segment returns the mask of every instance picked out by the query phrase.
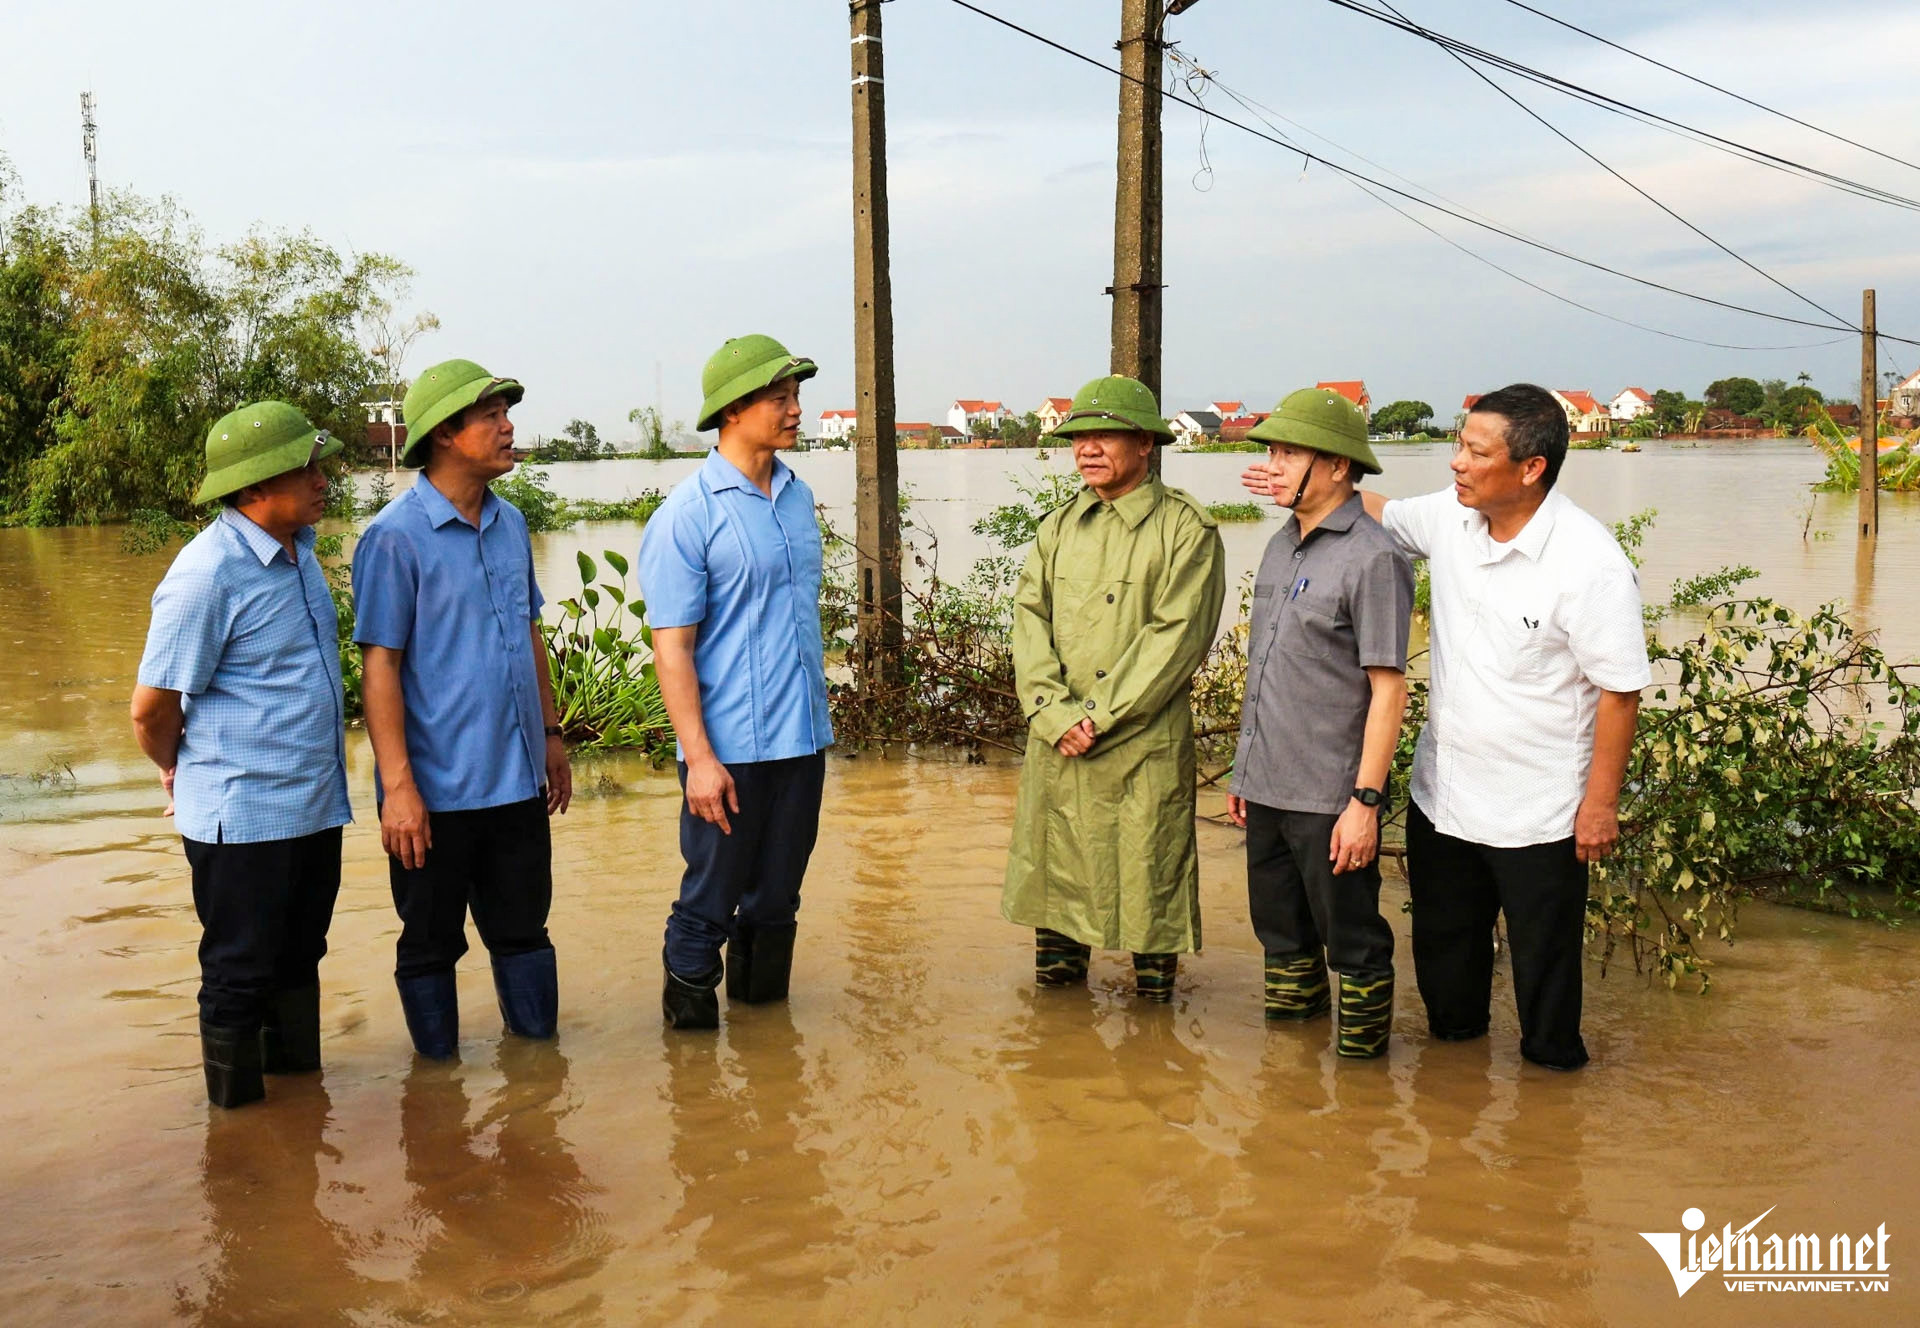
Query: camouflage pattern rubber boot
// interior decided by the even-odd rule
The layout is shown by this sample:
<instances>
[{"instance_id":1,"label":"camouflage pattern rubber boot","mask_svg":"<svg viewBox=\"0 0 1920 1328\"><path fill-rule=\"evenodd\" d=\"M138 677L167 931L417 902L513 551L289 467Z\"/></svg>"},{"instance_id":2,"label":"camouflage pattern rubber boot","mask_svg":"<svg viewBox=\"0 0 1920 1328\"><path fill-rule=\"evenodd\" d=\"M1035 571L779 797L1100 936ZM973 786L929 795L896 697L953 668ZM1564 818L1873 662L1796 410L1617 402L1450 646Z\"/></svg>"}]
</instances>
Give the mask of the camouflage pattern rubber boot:
<instances>
[{"instance_id":1,"label":"camouflage pattern rubber boot","mask_svg":"<svg viewBox=\"0 0 1920 1328\"><path fill-rule=\"evenodd\" d=\"M1084 984L1087 979L1091 948L1051 929L1037 928L1036 933L1035 970L1036 984L1043 987L1060 987Z\"/></svg>"},{"instance_id":2,"label":"camouflage pattern rubber boot","mask_svg":"<svg viewBox=\"0 0 1920 1328\"><path fill-rule=\"evenodd\" d=\"M1278 957L1268 953L1265 959L1264 982L1264 1015L1268 1021L1305 1021L1315 1019L1329 1012L1331 1004L1328 972L1320 955Z\"/></svg>"},{"instance_id":3,"label":"camouflage pattern rubber boot","mask_svg":"<svg viewBox=\"0 0 1920 1328\"><path fill-rule=\"evenodd\" d=\"M1350 1058L1374 1058L1384 1055L1388 1047L1393 1006L1394 975L1389 971L1382 975L1340 975L1340 1004L1336 1049L1339 1056Z\"/></svg>"},{"instance_id":4,"label":"camouflage pattern rubber boot","mask_svg":"<svg viewBox=\"0 0 1920 1328\"><path fill-rule=\"evenodd\" d=\"M1136 995L1145 1000L1160 1003L1170 1003L1173 997L1179 955L1170 953L1157 953L1151 954L1135 953L1132 957L1134 967Z\"/></svg>"}]
</instances>

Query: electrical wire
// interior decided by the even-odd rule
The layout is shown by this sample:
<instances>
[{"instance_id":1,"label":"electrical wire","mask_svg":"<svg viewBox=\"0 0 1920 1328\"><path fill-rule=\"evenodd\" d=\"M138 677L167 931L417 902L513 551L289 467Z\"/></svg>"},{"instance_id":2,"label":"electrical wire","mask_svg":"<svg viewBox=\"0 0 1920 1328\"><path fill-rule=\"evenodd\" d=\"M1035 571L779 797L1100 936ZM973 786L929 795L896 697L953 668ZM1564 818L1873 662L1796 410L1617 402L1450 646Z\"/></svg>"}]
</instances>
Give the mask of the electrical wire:
<instances>
[{"instance_id":1,"label":"electrical wire","mask_svg":"<svg viewBox=\"0 0 1920 1328\"><path fill-rule=\"evenodd\" d=\"M1436 31L1424 29L1393 14L1357 0L1328 0L1328 3L1503 70L1547 88L1641 123L1654 124L1729 154L1873 201L1910 210L1920 210L1920 200L1781 156L1699 128L1590 89Z\"/></svg>"},{"instance_id":2,"label":"electrical wire","mask_svg":"<svg viewBox=\"0 0 1920 1328\"><path fill-rule=\"evenodd\" d=\"M1665 338L1714 348L1750 352L1783 351L1826 347L1851 340L1850 335L1816 342L1782 345L1754 345L1723 343L1663 329L1612 314L1584 303L1532 280L1461 243L1411 212L1351 177L1342 177L1359 190L1451 247L1480 263L1556 301L1611 322ZM1267 108L1222 82L1208 71L1199 70L1218 90L1278 133L1278 128L1260 112ZM1352 155L1359 156L1320 135L1313 135ZM1290 121L1305 132L1313 132Z\"/></svg>"},{"instance_id":3,"label":"electrical wire","mask_svg":"<svg viewBox=\"0 0 1920 1328\"><path fill-rule=\"evenodd\" d=\"M1453 60L1559 138L1671 218L1747 268L1821 313L1858 331L1859 327L1757 265L1683 216L1574 139L1456 51L1443 47ZM1382 6L1406 22L1413 22L1389 0L1380 0ZM1412 26L1424 36L1428 31L1417 24Z\"/></svg>"},{"instance_id":4,"label":"electrical wire","mask_svg":"<svg viewBox=\"0 0 1920 1328\"><path fill-rule=\"evenodd\" d=\"M1854 140L1700 77L1519 0L1505 0L1505 2L1547 21L1684 79L1821 135L1894 163L1919 171L1920 164Z\"/></svg>"},{"instance_id":5,"label":"electrical wire","mask_svg":"<svg viewBox=\"0 0 1920 1328\"><path fill-rule=\"evenodd\" d=\"M1348 178L1358 180L1407 201L1576 264L1640 285L1707 305L1776 322L1827 331L1854 332L1858 330L1843 324L1832 324L1761 310L1676 287L1592 260L1424 198L1341 165L1270 132L1258 129L1162 87L1156 90L1160 96L1324 166ZM1148 82L966 0L949 0L955 6L1120 79L1149 88ZM1881 338L1920 347L1920 340L1881 333Z\"/></svg>"}]
</instances>

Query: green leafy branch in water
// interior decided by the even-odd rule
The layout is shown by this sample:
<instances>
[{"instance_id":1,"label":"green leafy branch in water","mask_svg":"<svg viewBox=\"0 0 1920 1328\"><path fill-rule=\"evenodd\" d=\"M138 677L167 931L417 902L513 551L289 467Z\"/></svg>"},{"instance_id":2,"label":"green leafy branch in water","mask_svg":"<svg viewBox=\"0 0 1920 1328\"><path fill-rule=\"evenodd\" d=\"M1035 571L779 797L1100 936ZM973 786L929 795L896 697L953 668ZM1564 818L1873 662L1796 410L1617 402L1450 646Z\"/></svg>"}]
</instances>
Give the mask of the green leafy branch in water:
<instances>
[{"instance_id":1,"label":"green leafy branch in water","mask_svg":"<svg viewBox=\"0 0 1920 1328\"><path fill-rule=\"evenodd\" d=\"M1731 942L1739 901L1758 895L1891 922L1920 900L1920 686L1829 605L1804 618L1766 598L1714 604L1700 633L1673 645L1649 642L1658 684L1642 714L1622 798L1622 837L1616 855L1594 870L1596 892L1588 905L1588 933L1598 941L1603 967L1625 943L1638 971L1658 972L1670 986L1696 975L1704 991L1709 983L1704 945L1715 938Z\"/></svg>"},{"instance_id":2,"label":"green leafy branch in water","mask_svg":"<svg viewBox=\"0 0 1920 1328\"><path fill-rule=\"evenodd\" d=\"M512 503L526 519L530 530L537 533L566 529L585 521L625 520L644 523L664 501L664 493L652 487L631 498L608 502L564 499L553 492L543 471L523 465L491 486L496 495Z\"/></svg>"},{"instance_id":3,"label":"green leafy branch in water","mask_svg":"<svg viewBox=\"0 0 1920 1328\"><path fill-rule=\"evenodd\" d=\"M1822 408L1804 431L1828 460L1825 475L1814 487L1816 491L1852 493L1858 492L1861 480L1861 463L1857 439L1848 437ZM1897 446L1878 453L1876 466L1879 489L1906 493L1920 490L1920 428L1904 434Z\"/></svg>"},{"instance_id":4,"label":"green leafy branch in water","mask_svg":"<svg viewBox=\"0 0 1920 1328\"><path fill-rule=\"evenodd\" d=\"M1215 521L1228 523L1255 522L1262 520L1267 505L1248 502L1208 504L1206 510Z\"/></svg>"},{"instance_id":5,"label":"green leafy branch in water","mask_svg":"<svg viewBox=\"0 0 1920 1328\"><path fill-rule=\"evenodd\" d=\"M578 594L561 601L562 621L541 628L550 652L556 705L564 737L584 748L640 748L657 756L670 751L675 738L660 690L652 655L652 630L645 622L645 603L626 594L627 559L613 550L603 550L601 557L619 579L602 581L596 561L583 551L576 555L581 584Z\"/></svg>"}]
</instances>

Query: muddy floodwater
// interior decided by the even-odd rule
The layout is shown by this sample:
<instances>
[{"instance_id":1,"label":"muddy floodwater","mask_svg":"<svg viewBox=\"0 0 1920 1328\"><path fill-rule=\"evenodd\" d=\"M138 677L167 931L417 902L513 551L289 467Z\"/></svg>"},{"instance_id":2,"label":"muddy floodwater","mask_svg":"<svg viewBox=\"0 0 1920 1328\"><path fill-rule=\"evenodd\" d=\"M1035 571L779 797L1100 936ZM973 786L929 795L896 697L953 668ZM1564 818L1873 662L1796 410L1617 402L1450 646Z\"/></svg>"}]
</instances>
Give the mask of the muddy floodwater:
<instances>
[{"instance_id":1,"label":"muddy floodwater","mask_svg":"<svg viewBox=\"0 0 1920 1328\"><path fill-rule=\"evenodd\" d=\"M1202 795L1203 954L1185 959L1171 1007L1137 1004L1122 956L1097 956L1088 990L1034 991L1029 935L998 920L998 893L1018 768L935 755L831 757L820 845L806 882L790 1004L726 1010L720 1034L667 1035L658 1015L660 929L677 881L675 780L630 755L579 760L576 804L554 834L562 1034L554 1045L502 1038L483 953L462 962L463 1041L457 1064L415 1063L391 985L395 933L363 733L348 739L355 810L323 984L323 1073L270 1081L267 1102L226 1114L204 1103L196 1036L197 933L180 846L124 721L151 590L167 559L123 557L114 531L0 531L0 1107L0 1322L10 1324L1716 1324L1920 1322L1919 935L1804 912L1751 905L1706 999L1589 968L1586 1071L1564 1076L1523 1064L1503 973L1487 1041L1429 1042L1413 985L1399 880L1387 881L1401 981L1391 1054L1384 1062L1338 1062L1325 1024L1269 1029L1261 1021L1259 949L1246 924L1241 836ZM1727 561L1754 564L1764 589L1800 606L1842 598L1901 655L1919 655L1920 511L1893 500L1875 573L1856 567L1847 499L1806 500L1819 466L1801 448L1658 450L1635 457L1575 453L1568 490L1604 518L1660 507L1646 550L1649 590ZM1770 1211L1761 1232L1870 1235L1886 1224L1889 1291L1737 1293L1710 1275L1683 1296L1641 1232L1674 1233L1695 1206L1712 1234ZM953 547L1023 463L979 455L904 458L920 507ZM537 541L548 597L567 592L574 548L631 548L635 528L609 525ZM555 488L613 496L684 472L616 462L607 481L553 466ZM1172 480L1229 501L1241 457L1171 457ZM1389 493L1438 487L1444 455L1387 455ZM830 506L851 493L849 459L799 459ZM1235 570L1249 567L1271 525L1229 531Z\"/></svg>"}]
</instances>

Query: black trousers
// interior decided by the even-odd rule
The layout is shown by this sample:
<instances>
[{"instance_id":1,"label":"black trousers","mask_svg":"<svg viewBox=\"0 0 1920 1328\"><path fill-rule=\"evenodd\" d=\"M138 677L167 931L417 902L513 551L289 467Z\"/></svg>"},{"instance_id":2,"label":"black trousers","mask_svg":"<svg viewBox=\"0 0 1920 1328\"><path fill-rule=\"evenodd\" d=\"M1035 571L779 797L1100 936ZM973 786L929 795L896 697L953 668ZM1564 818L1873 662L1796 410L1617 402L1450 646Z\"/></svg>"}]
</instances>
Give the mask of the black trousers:
<instances>
[{"instance_id":1,"label":"black trousers","mask_svg":"<svg viewBox=\"0 0 1920 1328\"><path fill-rule=\"evenodd\" d=\"M1413 950L1417 981L1434 1037L1451 1040L1483 1036L1490 1020L1494 922L1501 912L1506 916L1513 988L1522 1032L1521 1052L1524 1058L1555 1069L1575 1069L1589 1060L1579 1029L1582 1004L1584 919L1588 892L1588 868L1577 859L1573 838L1516 848L1488 847L1439 833L1417 805L1410 806L1407 839Z\"/></svg>"},{"instance_id":2,"label":"black trousers","mask_svg":"<svg viewBox=\"0 0 1920 1328\"><path fill-rule=\"evenodd\" d=\"M489 953L502 957L552 948L546 927L552 896L549 818L543 796L484 809L429 813L433 843L422 867L410 870L390 855L390 886L403 929L397 943L396 978L404 979L451 970L469 948L464 925L468 910Z\"/></svg>"},{"instance_id":3,"label":"black trousers","mask_svg":"<svg viewBox=\"0 0 1920 1328\"><path fill-rule=\"evenodd\" d=\"M195 909L203 930L198 952L202 975L199 997L201 1016L211 1025L243 1029L259 1026L275 992L315 985L340 882L342 830L337 827L301 837L252 843L208 843L182 837L191 873Z\"/></svg>"},{"instance_id":4,"label":"black trousers","mask_svg":"<svg viewBox=\"0 0 1920 1328\"><path fill-rule=\"evenodd\" d=\"M680 846L686 866L678 899L673 903L666 930L665 951L667 966L688 978L710 972L731 932L736 913L743 922L771 925L789 924L796 919L802 882L817 836L824 781L825 755L818 751L810 756L728 765L741 809L729 813L730 835L692 813L683 800L680 815ZM688 769L682 761L678 773L684 791Z\"/></svg>"},{"instance_id":5,"label":"black trousers","mask_svg":"<svg viewBox=\"0 0 1920 1328\"><path fill-rule=\"evenodd\" d=\"M1267 954L1277 957L1323 956L1329 967L1343 975L1373 977L1391 975L1394 940L1391 926L1379 913L1380 874L1377 860L1362 869L1334 875L1329 852L1337 815L1281 810L1248 801L1246 809L1248 893L1253 927Z\"/></svg>"}]
</instances>

